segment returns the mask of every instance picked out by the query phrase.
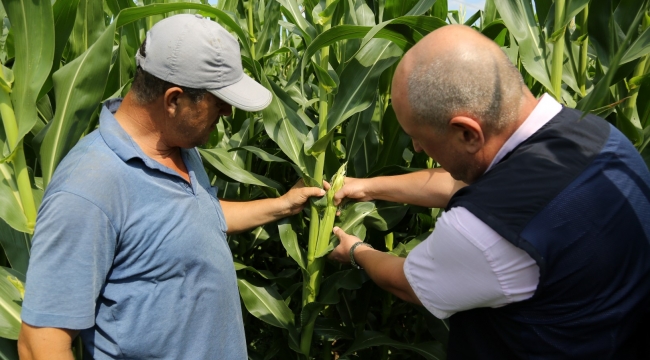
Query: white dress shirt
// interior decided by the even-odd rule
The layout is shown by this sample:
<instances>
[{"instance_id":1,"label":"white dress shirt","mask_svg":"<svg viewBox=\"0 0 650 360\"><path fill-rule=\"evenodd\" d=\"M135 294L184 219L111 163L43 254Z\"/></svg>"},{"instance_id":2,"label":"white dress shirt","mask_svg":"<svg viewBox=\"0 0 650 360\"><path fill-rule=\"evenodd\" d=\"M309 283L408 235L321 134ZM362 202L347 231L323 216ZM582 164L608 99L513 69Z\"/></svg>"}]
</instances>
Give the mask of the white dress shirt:
<instances>
[{"instance_id":1,"label":"white dress shirt","mask_svg":"<svg viewBox=\"0 0 650 360\"><path fill-rule=\"evenodd\" d=\"M440 216L431 235L408 254L404 267L406 278L420 301L432 314L441 319L447 318L457 312L480 307L500 307L511 303L525 300L533 296L539 281L539 268L535 261L523 250L516 247L463 207L454 207ZM527 139L561 111L562 106L546 93L530 115L505 143L496 155L486 172L517 146Z\"/></svg>"}]
</instances>

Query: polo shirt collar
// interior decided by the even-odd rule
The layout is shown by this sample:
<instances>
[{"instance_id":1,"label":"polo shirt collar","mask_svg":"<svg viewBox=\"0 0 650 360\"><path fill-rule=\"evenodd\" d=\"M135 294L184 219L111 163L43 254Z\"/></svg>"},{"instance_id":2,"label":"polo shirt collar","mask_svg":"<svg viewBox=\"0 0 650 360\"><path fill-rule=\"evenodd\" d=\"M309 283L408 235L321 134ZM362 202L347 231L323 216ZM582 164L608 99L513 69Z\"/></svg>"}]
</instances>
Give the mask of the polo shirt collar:
<instances>
[{"instance_id":1,"label":"polo shirt collar","mask_svg":"<svg viewBox=\"0 0 650 360\"><path fill-rule=\"evenodd\" d=\"M99 119L99 131L102 137L108 146L120 159L126 162L134 158L140 158L144 160L142 151L127 132L122 128L113 115L118 109L122 102L121 98L116 99L111 99L105 102L102 108Z\"/></svg>"},{"instance_id":2,"label":"polo shirt collar","mask_svg":"<svg viewBox=\"0 0 650 360\"><path fill-rule=\"evenodd\" d=\"M152 169L158 170L168 174L182 178L178 173L154 160L143 152L139 146L125 130L121 126L115 118L114 114L118 109L122 102L122 98L117 98L108 100L103 104L99 119L100 124L99 129L100 134L109 148L123 161L126 162L135 158L141 159L146 166ZM182 158L188 168L188 172L192 172L195 169L191 169L188 160L190 150L184 149L180 149Z\"/></svg>"}]
</instances>

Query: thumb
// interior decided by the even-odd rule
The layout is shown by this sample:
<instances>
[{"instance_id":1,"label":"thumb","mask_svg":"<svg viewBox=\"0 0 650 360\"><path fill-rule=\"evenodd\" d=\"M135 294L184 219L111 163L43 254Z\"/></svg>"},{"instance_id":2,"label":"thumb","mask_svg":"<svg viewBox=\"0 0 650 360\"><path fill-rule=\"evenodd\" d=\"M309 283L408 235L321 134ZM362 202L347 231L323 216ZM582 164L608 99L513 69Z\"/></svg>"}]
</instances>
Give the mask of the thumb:
<instances>
[{"instance_id":1,"label":"thumb","mask_svg":"<svg viewBox=\"0 0 650 360\"><path fill-rule=\"evenodd\" d=\"M305 195L308 197L320 197L325 195L326 193L327 192L323 189L316 187L311 187L307 188L304 188Z\"/></svg>"},{"instance_id":2,"label":"thumb","mask_svg":"<svg viewBox=\"0 0 650 360\"><path fill-rule=\"evenodd\" d=\"M346 192L345 186L342 188L334 194L333 199L334 204L338 206L341 202L346 196L347 195Z\"/></svg>"},{"instance_id":3,"label":"thumb","mask_svg":"<svg viewBox=\"0 0 650 360\"><path fill-rule=\"evenodd\" d=\"M345 237L348 236L349 236L345 231L338 227L334 227L332 230L332 231L340 240Z\"/></svg>"}]
</instances>

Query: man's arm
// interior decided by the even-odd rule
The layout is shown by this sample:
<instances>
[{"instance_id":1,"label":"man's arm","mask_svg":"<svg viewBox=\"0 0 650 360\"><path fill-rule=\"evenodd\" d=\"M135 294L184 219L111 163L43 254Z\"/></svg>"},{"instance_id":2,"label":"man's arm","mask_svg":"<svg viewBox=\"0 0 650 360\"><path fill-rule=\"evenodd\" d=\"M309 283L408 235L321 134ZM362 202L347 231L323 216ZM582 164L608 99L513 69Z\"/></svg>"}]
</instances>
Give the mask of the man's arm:
<instances>
[{"instance_id":1,"label":"man's arm","mask_svg":"<svg viewBox=\"0 0 650 360\"><path fill-rule=\"evenodd\" d=\"M240 201L220 200L228 228L228 234L234 234L292 215L299 213L305 206L309 198L314 196L319 197L325 195L325 190L315 187L305 187L301 181L284 195L278 198L273 198L249 201Z\"/></svg>"},{"instance_id":2,"label":"man's arm","mask_svg":"<svg viewBox=\"0 0 650 360\"><path fill-rule=\"evenodd\" d=\"M34 327L23 322L21 328L18 341L18 346L19 356L21 360L74 360L71 348L72 340L78 335L79 331L58 328Z\"/></svg>"},{"instance_id":3,"label":"man's arm","mask_svg":"<svg viewBox=\"0 0 650 360\"><path fill-rule=\"evenodd\" d=\"M355 248L354 254L355 262L364 268L369 277L380 287L405 301L413 303L418 305L422 305L407 280L404 271L404 265L405 259L364 246L359 246ZM330 259L343 263L350 263L349 252L352 245L361 241L359 238L345 233L342 229L336 227L332 230L339 239L340 243L329 256Z\"/></svg>"},{"instance_id":4,"label":"man's arm","mask_svg":"<svg viewBox=\"0 0 650 360\"><path fill-rule=\"evenodd\" d=\"M384 200L432 208L444 208L455 192L467 185L462 182L454 180L449 173L440 168L435 169L427 169L407 174L392 176L384 176L363 179L357 178L346 178L344 187L336 193L334 197L336 204L340 203L345 197L360 201Z\"/></svg>"}]
</instances>

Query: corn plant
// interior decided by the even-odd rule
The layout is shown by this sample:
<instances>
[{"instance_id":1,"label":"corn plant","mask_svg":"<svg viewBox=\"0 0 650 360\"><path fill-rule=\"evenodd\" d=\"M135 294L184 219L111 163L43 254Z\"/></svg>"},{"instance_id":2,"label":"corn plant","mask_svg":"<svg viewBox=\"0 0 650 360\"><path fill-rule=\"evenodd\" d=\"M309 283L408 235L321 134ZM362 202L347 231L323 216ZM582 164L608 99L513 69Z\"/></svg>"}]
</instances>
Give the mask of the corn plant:
<instances>
[{"instance_id":1,"label":"corn plant","mask_svg":"<svg viewBox=\"0 0 650 360\"><path fill-rule=\"evenodd\" d=\"M0 16L4 20L0 42L0 115L3 125L0 129L0 244L5 252L0 260L0 357L17 359L15 344L20 323L20 305L37 207L57 165L78 140L96 128L100 102L127 93L135 68L134 56L147 30L161 18L180 12L197 12L222 24L240 40L244 69L274 94L271 106L256 114L237 110L223 121L200 151L207 171L222 198L245 200L279 196L301 178L307 185L320 186L325 179L332 185L325 198L313 202L299 215L228 238L238 278L250 359L300 358L444 359L448 327L422 308L409 305L378 289L363 272L324 260L336 243L330 229L335 225L371 243L374 247L403 257L432 231L440 211L386 202L346 203L337 209L331 199L346 175L358 177L399 174L437 165L424 154L414 152L410 141L400 128L390 102L391 76L402 55L426 34L449 23L465 23L497 42L523 74L526 84L536 96L547 92L566 105L599 114L623 130L650 164L650 91L648 54L650 50L648 0L570 0L486 0L485 9L465 17L463 11L449 11L446 0L220 0L214 5L202 2L107 0L3 0ZM81 346L75 343L75 353L80 356Z\"/></svg>"}]
</instances>

